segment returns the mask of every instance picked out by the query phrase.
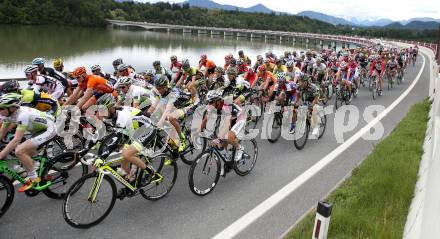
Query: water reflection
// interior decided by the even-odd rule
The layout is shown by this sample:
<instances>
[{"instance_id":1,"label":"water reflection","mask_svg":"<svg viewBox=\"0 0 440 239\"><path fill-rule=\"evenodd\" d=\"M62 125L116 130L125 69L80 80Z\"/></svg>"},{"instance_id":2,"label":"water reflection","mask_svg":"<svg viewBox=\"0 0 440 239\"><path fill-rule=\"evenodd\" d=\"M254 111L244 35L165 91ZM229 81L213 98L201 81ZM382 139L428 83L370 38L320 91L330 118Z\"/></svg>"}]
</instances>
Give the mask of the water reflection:
<instances>
[{"instance_id":1,"label":"water reflection","mask_svg":"<svg viewBox=\"0 0 440 239\"><path fill-rule=\"evenodd\" d=\"M223 64L223 58L228 52L236 55L238 50L242 49L253 60L260 54L270 50L277 54L281 54L286 50L296 50L310 48L320 49L319 45L303 45L297 40L296 44L284 41L280 43L279 39L270 40L243 38L234 36L210 35L196 35L177 33L168 33L131 30L96 28L82 28L47 26L12 26L0 25L0 44L3 49L0 53L0 78L23 77L22 71L25 65L29 64L34 57L45 57L50 66L55 58L60 57L65 61L65 69L70 70L77 66L83 65L87 67L98 63L108 72L112 71L111 62L118 57L123 58L125 62L134 66L139 72L151 68L153 60L160 60L165 66L169 66L169 56L176 55L180 58L189 58L192 64L196 64L201 54L206 54L218 64ZM324 43L325 48L329 43Z\"/></svg>"}]
</instances>

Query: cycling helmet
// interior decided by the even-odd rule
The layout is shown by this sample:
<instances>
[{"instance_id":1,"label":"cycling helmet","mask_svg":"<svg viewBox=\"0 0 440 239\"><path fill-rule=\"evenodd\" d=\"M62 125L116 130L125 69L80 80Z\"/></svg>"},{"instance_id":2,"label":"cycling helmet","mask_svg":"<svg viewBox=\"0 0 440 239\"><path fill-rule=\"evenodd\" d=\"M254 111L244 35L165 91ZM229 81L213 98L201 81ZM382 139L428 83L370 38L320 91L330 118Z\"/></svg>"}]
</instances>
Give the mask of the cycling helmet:
<instances>
[{"instance_id":1,"label":"cycling helmet","mask_svg":"<svg viewBox=\"0 0 440 239\"><path fill-rule=\"evenodd\" d=\"M177 60L177 56L174 55L170 57L171 62L172 61L176 61Z\"/></svg>"},{"instance_id":2,"label":"cycling helmet","mask_svg":"<svg viewBox=\"0 0 440 239\"><path fill-rule=\"evenodd\" d=\"M230 67L226 70L226 74L229 75L233 75L237 76L237 69L234 67Z\"/></svg>"},{"instance_id":3,"label":"cycling helmet","mask_svg":"<svg viewBox=\"0 0 440 239\"><path fill-rule=\"evenodd\" d=\"M311 77L308 75L305 74L301 76L300 79L301 80L307 82L311 80Z\"/></svg>"},{"instance_id":4,"label":"cycling helmet","mask_svg":"<svg viewBox=\"0 0 440 239\"><path fill-rule=\"evenodd\" d=\"M45 59L43 58L36 58L32 61L32 65L37 65L44 64L45 63Z\"/></svg>"},{"instance_id":5,"label":"cycling helmet","mask_svg":"<svg viewBox=\"0 0 440 239\"><path fill-rule=\"evenodd\" d=\"M257 61L262 61L263 59L264 58L260 55L257 55Z\"/></svg>"},{"instance_id":6,"label":"cycling helmet","mask_svg":"<svg viewBox=\"0 0 440 239\"><path fill-rule=\"evenodd\" d=\"M223 58L226 60L232 59L233 57L233 55L232 54L228 54Z\"/></svg>"},{"instance_id":7,"label":"cycling helmet","mask_svg":"<svg viewBox=\"0 0 440 239\"><path fill-rule=\"evenodd\" d=\"M275 62L277 64L279 64L283 62L281 59L276 59Z\"/></svg>"},{"instance_id":8,"label":"cycling helmet","mask_svg":"<svg viewBox=\"0 0 440 239\"><path fill-rule=\"evenodd\" d=\"M224 70L223 67L216 67L215 70L215 72L222 74L224 74Z\"/></svg>"},{"instance_id":9,"label":"cycling helmet","mask_svg":"<svg viewBox=\"0 0 440 239\"><path fill-rule=\"evenodd\" d=\"M237 63L236 59L232 58L230 61L230 65L232 66L236 66L237 64Z\"/></svg>"},{"instance_id":10,"label":"cycling helmet","mask_svg":"<svg viewBox=\"0 0 440 239\"><path fill-rule=\"evenodd\" d=\"M294 62L293 61L289 61L286 63L286 67L291 68L289 67L294 67Z\"/></svg>"},{"instance_id":11,"label":"cycling helmet","mask_svg":"<svg viewBox=\"0 0 440 239\"><path fill-rule=\"evenodd\" d=\"M266 66L264 64L258 67L258 71L261 71L259 72L264 71L266 70Z\"/></svg>"},{"instance_id":12,"label":"cycling helmet","mask_svg":"<svg viewBox=\"0 0 440 239\"><path fill-rule=\"evenodd\" d=\"M117 69L119 72L126 70L129 68L129 65L125 64L120 64Z\"/></svg>"},{"instance_id":13,"label":"cycling helmet","mask_svg":"<svg viewBox=\"0 0 440 239\"><path fill-rule=\"evenodd\" d=\"M7 94L5 93L17 92L20 88L20 86L17 80L12 80L5 82L1 87L1 92Z\"/></svg>"},{"instance_id":14,"label":"cycling helmet","mask_svg":"<svg viewBox=\"0 0 440 239\"><path fill-rule=\"evenodd\" d=\"M274 76L276 77L278 81L285 81L286 79L286 73L282 72L278 73Z\"/></svg>"},{"instance_id":15,"label":"cycling helmet","mask_svg":"<svg viewBox=\"0 0 440 239\"><path fill-rule=\"evenodd\" d=\"M124 77L120 77L118 81L119 81L119 85L127 85L132 84L132 80L133 81L131 77L122 76Z\"/></svg>"},{"instance_id":16,"label":"cycling helmet","mask_svg":"<svg viewBox=\"0 0 440 239\"><path fill-rule=\"evenodd\" d=\"M0 108L4 109L5 108L15 107L19 107L21 103L22 94L12 93L7 93L9 94L5 94L0 97Z\"/></svg>"},{"instance_id":17,"label":"cycling helmet","mask_svg":"<svg viewBox=\"0 0 440 239\"><path fill-rule=\"evenodd\" d=\"M54 60L53 64L54 68L59 68L63 66L63 62L62 59L58 58Z\"/></svg>"},{"instance_id":18,"label":"cycling helmet","mask_svg":"<svg viewBox=\"0 0 440 239\"><path fill-rule=\"evenodd\" d=\"M24 71L25 74L29 74L34 72L38 70L38 66L36 65L30 65L26 66L26 67Z\"/></svg>"},{"instance_id":19,"label":"cycling helmet","mask_svg":"<svg viewBox=\"0 0 440 239\"><path fill-rule=\"evenodd\" d=\"M182 62L182 67L185 71L186 70L190 68L190 64L188 59L184 59Z\"/></svg>"},{"instance_id":20,"label":"cycling helmet","mask_svg":"<svg viewBox=\"0 0 440 239\"><path fill-rule=\"evenodd\" d=\"M266 64L270 63L270 61L267 57L266 59L265 57L264 62Z\"/></svg>"},{"instance_id":21,"label":"cycling helmet","mask_svg":"<svg viewBox=\"0 0 440 239\"><path fill-rule=\"evenodd\" d=\"M156 67L156 66L160 66L160 61L157 60L153 62L153 66Z\"/></svg>"},{"instance_id":22,"label":"cycling helmet","mask_svg":"<svg viewBox=\"0 0 440 239\"><path fill-rule=\"evenodd\" d=\"M99 65L94 65L91 67L91 71L93 72L96 71L101 70L101 66Z\"/></svg>"},{"instance_id":23,"label":"cycling helmet","mask_svg":"<svg viewBox=\"0 0 440 239\"><path fill-rule=\"evenodd\" d=\"M83 67L77 67L72 73L73 77L76 78L86 73L86 71L85 67L81 66Z\"/></svg>"},{"instance_id":24,"label":"cycling helmet","mask_svg":"<svg viewBox=\"0 0 440 239\"><path fill-rule=\"evenodd\" d=\"M211 90L207 93L206 98L207 103L211 103L218 100L222 99L223 91L224 90Z\"/></svg>"},{"instance_id":25,"label":"cycling helmet","mask_svg":"<svg viewBox=\"0 0 440 239\"><path fill-rule=\"evenodd\" d=\"M204 55L201 55L201 59L206 60L207 59L207 55L206 54L202 54Z\"/></svg>"},{"instance_id":26,"label":"cycling helmet","mask_svg":"<svg viewBox=\"0 0 440 239\"><path fill-rule=\"evenodd\" d=\"M239 50L238 53L239 55L243 55L244 54L243 50Z\"/></svg>"},{"instance_id":27,"label":"cycling helmet","mask_svg":"<svg viewBox=\"0 0 440 239\"><path fill-rule=\"evenodd\" d=\"M100 105L104 106L108 109L113 108L111 107L115 106L116 102L115 98L111 93L107 93L98 98L97 102L96 100L96 105Z\"/></svg>"},{"instance_id":28,"label":"cycling helmet","mask_svg":"<svg viewBox=\"0 0 440 239\"><path fill-rule=\"evenodd\" d=\"M156 79L154 83L155 87L167 86L169 83L169 82L168 78L164 75L162 75L162 76L157 79Z\"/></svg>"},{"instance_id":29,"label":"cycling helmet","mask_svg":"<svg viewBox=\"0 0 440 239\"><path fill-rule=\"evenodd\" d=\"M346 62L342 61L344 62L341 62L340 67L343 69L345 69L347 66Z\"/></svg>"},{"instance_id":30,"label":"cycling helmet","mask_svg":"<svg viewBox=\"0 0 440 239\"><path fill-rule=\"evenodd\" d=\"M123 64L123 60L121 58L117 58L119 59L114 60L112 64L113 66L117 66L121 64Z\"/></svg>"}]
</instances>

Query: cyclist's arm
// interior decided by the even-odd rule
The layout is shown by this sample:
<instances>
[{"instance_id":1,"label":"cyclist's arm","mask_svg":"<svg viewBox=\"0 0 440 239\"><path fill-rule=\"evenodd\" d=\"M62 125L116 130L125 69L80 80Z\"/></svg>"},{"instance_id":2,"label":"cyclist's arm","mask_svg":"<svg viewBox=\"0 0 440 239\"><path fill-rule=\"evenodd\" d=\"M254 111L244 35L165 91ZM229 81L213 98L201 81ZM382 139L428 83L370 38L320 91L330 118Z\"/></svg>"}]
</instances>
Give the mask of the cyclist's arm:
<instances>
[{"instance_id":1,"label":"cyclist's arm","mask_svg":"<svg viewBox=\"0 0 440 239\"><path fill-rule=\"evenodd\" d=\"M15 133L14 137L6 146L0 153L0 159L3 159L19 145L26 131L25 129L18 127Z\"/></svg>"},{"instance_id":2,"label":"cyclist's arm","mask_svg":"<svg viewBox=\"0 0 440 239\"><path fill-rule=\"evenodd\" d=\"M78 87L74 89L73 93L72 93L64 104L67 105L71 105L75 103L78 99L82 91L80 88L81 87Z\"/></svg>"},{"instance_id":3,"label":"cyclist's arm","mask_svg":"<svg viewBox=\"0 0 440 239\"><path fill-rule=\"evenodd\" d=\"M77 107L81 109L84 104L93 96L93 89L91 88L87 88L87 89L84 94L79 100L77 104Z\"/></svg>"}]
</instances>

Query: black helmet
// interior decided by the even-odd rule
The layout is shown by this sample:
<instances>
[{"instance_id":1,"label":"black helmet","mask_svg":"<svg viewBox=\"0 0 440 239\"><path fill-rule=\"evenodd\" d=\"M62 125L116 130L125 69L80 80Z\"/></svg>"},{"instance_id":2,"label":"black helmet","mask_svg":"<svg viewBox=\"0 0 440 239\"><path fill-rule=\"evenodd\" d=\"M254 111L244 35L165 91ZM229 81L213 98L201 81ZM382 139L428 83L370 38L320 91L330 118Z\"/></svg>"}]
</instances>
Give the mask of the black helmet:
<instances>
[{"instance_id":1,"label":"black helmet","mask_svg":"<svg viewBox=\"0 0 440 239\"><path fill-rule=\"evenodd\" d=\"M123 64L123 60L120 58L117 59L113 61L113 66L117 66L121 64Z\"/></svg>"},{"instance_id":2,"label":"black helmet","mask_svg":"<svg viewBox=\"0 0 440 239\"><path fill-rule=\"evenodd\" d=\"M160 66L160 61L157 60L153 62L153 66L155 67L156 66Z\"/></svg>"},{"instance_id":3,"label":"black helmet","mask_svg":"<svg viewBox=\"0 0 440 239\"><path fill-rule=\"evenodd\" d=\"M20 86L17 80L11 80L9 81L8 81L1 86L1 93L13 93L18 91L20 87Z\"/></svg>"}]
</instances>

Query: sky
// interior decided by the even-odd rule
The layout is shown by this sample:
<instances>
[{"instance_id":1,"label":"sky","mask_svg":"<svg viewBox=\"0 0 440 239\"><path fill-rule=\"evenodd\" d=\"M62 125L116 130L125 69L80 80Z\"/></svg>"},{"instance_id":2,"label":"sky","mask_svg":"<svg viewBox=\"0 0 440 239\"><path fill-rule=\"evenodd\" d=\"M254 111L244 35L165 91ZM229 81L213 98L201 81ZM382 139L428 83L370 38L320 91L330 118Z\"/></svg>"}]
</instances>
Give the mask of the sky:
<instances>
[{"instance_id":1,"label":"sky","mask_svg":"<svg viewBox=\"0 0 440 239\"><path fill-rule=\"evenodd\" d=\"M309 0L305 1L295 0L272 0L268 1L256 0L213 0L221 4L228 4L243 7L249 7L261 3L272 10L297 14L299 11L311 10L334 16L341 17L347 19L354 17L358 19L372 19L387 18L396 21L417 17L430 17L440 19L440 2L437 0L414 0L410 1L406 0L326 0ZM157 2L161 1L172 2L181 2L184 0L136 0L142 2Z\"/></svg>"}]
</instances>

